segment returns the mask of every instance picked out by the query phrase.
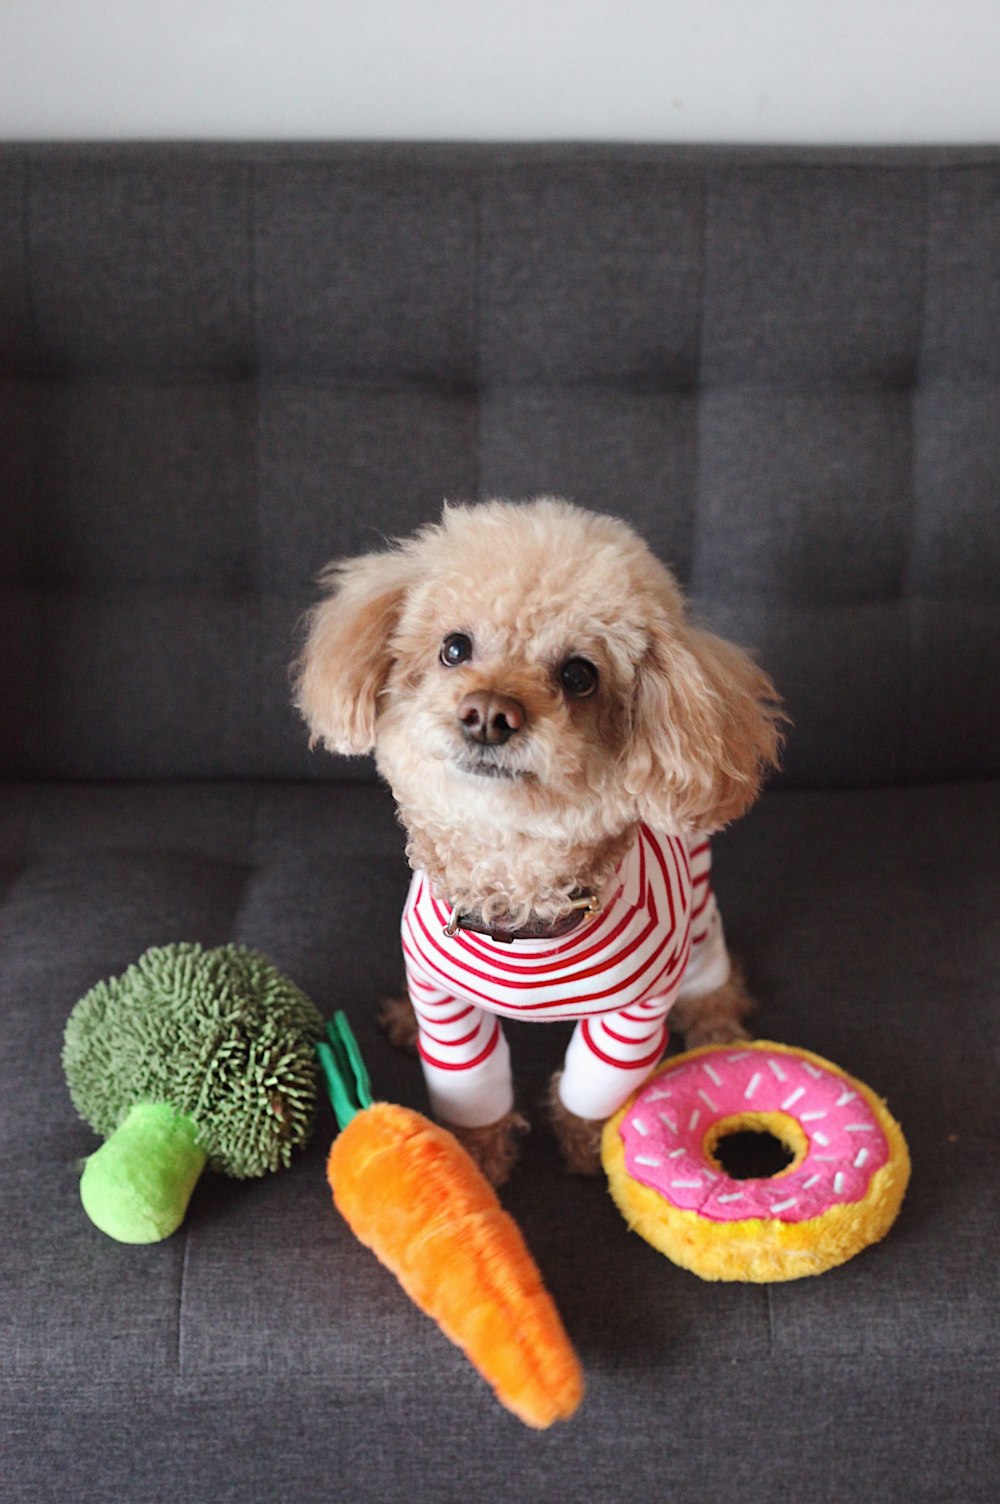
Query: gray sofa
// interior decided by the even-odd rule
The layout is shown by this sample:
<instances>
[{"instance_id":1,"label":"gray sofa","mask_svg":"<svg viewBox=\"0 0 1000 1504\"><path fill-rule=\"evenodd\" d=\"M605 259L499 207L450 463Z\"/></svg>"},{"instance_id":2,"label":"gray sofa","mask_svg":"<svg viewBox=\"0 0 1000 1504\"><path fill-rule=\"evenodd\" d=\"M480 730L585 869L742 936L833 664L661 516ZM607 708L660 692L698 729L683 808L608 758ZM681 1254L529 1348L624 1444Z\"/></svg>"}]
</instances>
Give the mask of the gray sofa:
<instances>
[{"instance_id":1,"label":"gray sofa","mask_svg":"<svg viewBox=\"0 0 1000 1504\"><path fill-rule=\"evenodd\" d=\"M739 1504L996 1500L1000 1361L997 1071L1000 964L1000 151L772 152L593 147L0 147L0 1097L0 1478L2 1504L278 1500ZM515 1422L334 1214L322 1173L332 1114L291 1170L257 1183L203 1180L181 1233L152 1249L117 1246L89 1225L77 1201L78 1162L95 1144L71 1107L59 1067L62 1030L74 1000L157 942L238 940L262 948L328 1011L348 1010L382 1094L420 1106L419 1069L376 1034L374 1005L399 982L398 916L407 880L400 829L370 767L312 754L289 703L287 667L319 566L434 516L443 499L550 492L625 515L675 568L711 626L757 649L793 716L784 769L755 811L716 843L716 881L728 930L761 1003L757 1032L825 1054L887 1096L913 1151L912 1189L889 1240L822 1278L766 1287L701 1283L629 1234L601 1184L566 1177L539 1116L504 1202L522 1225L587 1367L589 1397L573 1422L538 1436ZM509 1031L526 1106L538 1096L566 1041L560 1026Z\"/></svg>"}]
</instances>

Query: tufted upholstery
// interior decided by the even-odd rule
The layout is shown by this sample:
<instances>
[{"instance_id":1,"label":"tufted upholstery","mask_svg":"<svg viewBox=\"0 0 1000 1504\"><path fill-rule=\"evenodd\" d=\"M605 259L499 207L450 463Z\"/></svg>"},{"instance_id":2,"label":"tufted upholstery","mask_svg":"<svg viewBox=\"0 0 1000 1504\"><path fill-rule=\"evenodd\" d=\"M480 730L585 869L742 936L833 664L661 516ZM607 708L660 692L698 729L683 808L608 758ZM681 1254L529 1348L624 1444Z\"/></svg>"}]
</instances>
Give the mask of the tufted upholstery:
<instances>
[{"instance_id":1,"label":"tufted upholstery","mask_svg":"<svg viewBox=\"0 0 1000 1504\"><path fill-rule=\"evenodd\" d=\"M0 1504L258 1504L548 1504L775 1504L995 1504L1000 1352L998 1037L1000 970L1000 151L873 153L577 148L0 146L0 870ZM256 944L329 1010L348 1009L381 1094L422 1107L420 1072L376 1033L374 1005L399 982L398 916L407 880L402 834L369 765L310 755L290 705L286 665L320 565L433 517L443 499L548 490L627 515L677 569L709 623L758 650L793 713L786 771L755 810L716 842L715 879L729 935L761 1003L758 1032L824 1053L886 1095L908 1134L915 1172L902 1214L886 1243L822 1278L769 1287L702 1284L628 1235L602 1184L566 1176L538 1104L567 1040L563 1026L510 1026L516 1082L535 1127L504 1200L523 1228L584 1360L589 1398L575 1421L542 1437L523 1431L333 1213L322 1173L332 1114L290 1171L255 1184L204 1178L180 1233L150 1250L111 1244L79 1209L79 1161L96 1146L64 1090L59 1046L72 1002L155 943Z\"/></svg>"},{"instance_id":2,"label":"tufted upholstery","mask_svg":"<svg viewBox=\"0 0 1000 1504\"><path fill-rule=\"evenodd\" d=\"M310 759L288 702L287 663L316 572L331 554L367 549L435 514L442 500L553 491L629 516L682 577L706 620L757 650L785 693L797 728L784 775L790 784L881 784L996 773L1000 740L998 697L984 688L1000 674L1000 295L997 278L1000 155L732 153L622 149L113 148L0 150L0 354L4 483L2 584L4 761L14 775L57 777L344 777L344 769Z\"/></svg>"}]
</instances>

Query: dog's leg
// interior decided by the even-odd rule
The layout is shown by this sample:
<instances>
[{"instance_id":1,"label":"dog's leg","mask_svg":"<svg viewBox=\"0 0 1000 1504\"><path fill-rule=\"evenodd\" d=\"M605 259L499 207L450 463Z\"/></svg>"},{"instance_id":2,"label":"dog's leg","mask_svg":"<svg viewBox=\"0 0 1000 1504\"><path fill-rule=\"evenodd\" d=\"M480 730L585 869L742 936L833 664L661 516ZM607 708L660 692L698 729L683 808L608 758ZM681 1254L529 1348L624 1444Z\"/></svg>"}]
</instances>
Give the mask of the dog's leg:
<instances>
[{"instance_id":1,"label":"dog's leg","mask_svg":"<svg viewBox=\"0 0 1000 1504\"><path fill-rule=\"evenodd\" d=\"M492 1185L499 1186L508 1180L518 1159L521 1138L530 1130L527 1119L515 1111L510 1111L494 1123L480 1127L467 1127L443 1121L441 1125L447 1127L464 1146ZM377 1024L393 1046L412 1054L416 1054L419 1023L409 995L404 995L385 1000L377 1016Z\"/></svg>"},{"instance_id":2,"label":"dog's leg","mask_svg":"<svg viewBox=\"0 0 1000 1504\"><path fill-rule=\"evenodd\" d=\"M734 963L727 981L720 986L699 996L687 996L676 1001L668 1016L669 1027L683 1035L685 1047L692 1048L711 1043L726 1043L751 1037L743 1024L756 1005L747 988L742 968ZM566 1167L573 1173L592 1176L601 1173L601 1139L605 1119L581 1117L568 1109L562 1101L559 1088L563 1072L553 1075L549 1088L547 1109Z\"/></svg>"},{"instance_id":3,"label":"dog's leg","mask_svg":"<svg viewBox=\"0 0 1000 1504\"><path fill-rule=\"evenodd\" d=\"M565 1163L572 1173L594 1175L600 1172L600 1145L604 1121L651 1074L667 1045L666 1014L671 1002L669 995L636 1002L631 1007L579 1021L567 1049L563 1069L554 1076L549 1088L548 1111Z\"/></svg>"},{"instance_id":4,"label":"dog's leg","mask_svg":"<svg viewBox=\"0 0 1000 1504\"><path fill-rule=\"evenodd\" d=\"M683 1036L685 1048L695 1048L708 1044L732 1042L752 1037L744 1024L757 1006L747 987L742 967L733 961L729 979L720 986L702 995L679 996L669 1015L670 1028Z\"/></svg>"},{"instance_id":5,"label":"dog's leg","mask_svg":"<svg viewBox=\"0 0 1000 1504\"><path fill-rule=\"evenodd\" d=\"M376 1017L377 1025L392 1046L411 1054L416 1054L418 1029L418 1022L409 996L405 994L384 1001Z\"/></svg>"},{"instance_id":6,"label":"dog's leg","mask_svg":"<svg viewBox=\"0 0 1000 1504\"><path fill-rule=\"evenodd\" d=\"M564 1106L559 1095L559 1084L563 1074L560 1069L551 1077L547 1099L547 1111L566 1167L571 1173L588 1176L595 1176L601 1174L601 1137L604 1124L602 1120L579 1117Z\"/></svg>"}]
</instances>

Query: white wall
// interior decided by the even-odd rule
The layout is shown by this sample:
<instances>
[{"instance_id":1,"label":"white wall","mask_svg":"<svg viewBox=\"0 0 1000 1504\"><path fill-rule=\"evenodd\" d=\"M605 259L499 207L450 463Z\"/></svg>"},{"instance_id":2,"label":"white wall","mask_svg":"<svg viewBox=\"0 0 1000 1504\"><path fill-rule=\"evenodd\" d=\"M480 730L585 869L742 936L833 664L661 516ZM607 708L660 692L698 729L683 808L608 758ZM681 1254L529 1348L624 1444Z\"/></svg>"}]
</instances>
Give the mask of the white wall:
<instances>
[{"instance_id":1,"label":"white wall","mask_svg":"<svg viewBox=\"0 0 1000 1504\"><path fill-rule=\"evenodd\" d=\"M449 139L588 138L682 141L823 142L995 142L1000 140L1000 0L0 0L0 138L426 138Z\"/></svg>"}]
</instances>

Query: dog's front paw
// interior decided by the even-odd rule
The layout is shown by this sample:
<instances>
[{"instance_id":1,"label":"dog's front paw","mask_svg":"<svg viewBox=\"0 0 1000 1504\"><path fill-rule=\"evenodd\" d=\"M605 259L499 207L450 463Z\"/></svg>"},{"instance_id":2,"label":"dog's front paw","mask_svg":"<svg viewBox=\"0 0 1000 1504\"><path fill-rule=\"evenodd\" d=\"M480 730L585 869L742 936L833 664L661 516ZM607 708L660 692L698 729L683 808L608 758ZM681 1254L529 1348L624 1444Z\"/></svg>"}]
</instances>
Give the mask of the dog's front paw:
<instances>
[{"instance_id":1,"label":"dog's front paw","mask_svg":"<svg viewBox=\"0 0 1000 1504\"><path fill-rule=\"evenodd\" d=\"M459 1141L475 1161L485 1177L494 1186L500 1186L508 1180L518 1159L521 1140L531 1127L524 1117L512 1111L494 1123L481 1127L464 1127L452 1124L443 1124Z\"/></svg>"},{"instance_id":2,"label":"dog's front paw","mask_svg":"<svg viewBox=\"0 0 1000 1504\"><path fill-rule=\"evenodd\" d=\"M588 1176L597 1176L602 1172L601 1143L604 1119L584 1119L571 1112L562 1103L558 1090L562 1071L554 1073L550 1083L547 1104L549 1118L552 1124L566 1168L572 1173Z\"/></svg>"}]
</instances>

